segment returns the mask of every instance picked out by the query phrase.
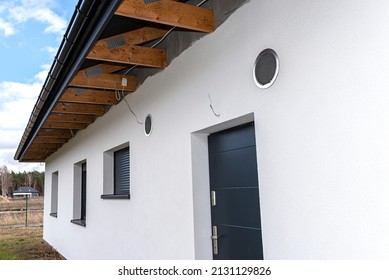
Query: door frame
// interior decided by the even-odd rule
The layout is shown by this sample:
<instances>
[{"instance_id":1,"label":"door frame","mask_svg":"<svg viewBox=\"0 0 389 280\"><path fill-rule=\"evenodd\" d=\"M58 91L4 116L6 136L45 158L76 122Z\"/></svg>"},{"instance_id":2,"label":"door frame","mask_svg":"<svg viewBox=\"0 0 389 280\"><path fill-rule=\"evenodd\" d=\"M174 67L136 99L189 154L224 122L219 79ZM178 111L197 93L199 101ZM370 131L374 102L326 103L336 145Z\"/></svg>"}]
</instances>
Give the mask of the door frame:
<instances>
[{"instance_id":1,"label":"door frame","mask_svg":"<svg viewBox=\"0 0 389 280\"><path fill-rule=\"evenodd\" d=\"M196 131L191 134L191 146L192 168L193 213L194 231L194 239L195 259L204 260L212 260L213 258L211 235L212 235L211 228L212 227L211 220L210 188L209 173L208 137L211 134L238 126L251 122L255 124L254 113L250 113L245 115L216 124L200 130ZM258 173L258 178L260 182L260 177ZM257 134L257 129L255 129L255 133ZM257 162L259 157L257 153Z\"/></svg>"}]
</instances>

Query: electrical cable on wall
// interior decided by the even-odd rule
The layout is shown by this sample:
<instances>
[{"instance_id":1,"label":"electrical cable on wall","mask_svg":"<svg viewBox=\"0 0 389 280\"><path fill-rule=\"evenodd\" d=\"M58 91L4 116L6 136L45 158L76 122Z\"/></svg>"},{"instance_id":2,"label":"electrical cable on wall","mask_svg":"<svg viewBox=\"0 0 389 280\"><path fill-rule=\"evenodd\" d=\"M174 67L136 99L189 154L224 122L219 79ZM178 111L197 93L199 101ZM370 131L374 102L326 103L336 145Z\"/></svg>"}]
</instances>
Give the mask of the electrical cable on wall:
<instances>
[{"instance_id":1,"label":"electrical cable on wall","mask_svg":"<svg viewBox=\"0 0 389 280\"><path fill-rule=\"evenodd\" d=\"M135 114L127 100L125 99L124 90L125 85L122 85L122 89L120 90L115 90L116 99L119 101L122 99L124 100L129 110L134 117L135 117L136 121L139 125L143 125L143 123L139 121L139 120L136 114ZM125 79L124 77L123 79Z\"/></svg>"},{"instance_id":2,"label":"electrical cable on wall","mask_svg":"<svg viewBox=\"0 0 389 280\"><path fill-rule=\"evenodd\" d=\"M211 105L209 105L213 113L216 117L220 117L220 114L217 114L214 109L213 106L213 105L210 94L208 92L208 96L210 104Z\"/></svg>"},{"instance_id":3,"label":"electrical cable on wall","mask_svg":"<svg viewBox=\"0 0 389 280\"><path fill-rule=\"evenodd\" d=\"M129 110L135 118L137 123L140 125L143 125L143 123L139 121L137 116L131 108L129 104L125 98L124 95L124 86L122 90L121 94L122 92L122 97L126 104Z\"/></svg>"}]
</instances>

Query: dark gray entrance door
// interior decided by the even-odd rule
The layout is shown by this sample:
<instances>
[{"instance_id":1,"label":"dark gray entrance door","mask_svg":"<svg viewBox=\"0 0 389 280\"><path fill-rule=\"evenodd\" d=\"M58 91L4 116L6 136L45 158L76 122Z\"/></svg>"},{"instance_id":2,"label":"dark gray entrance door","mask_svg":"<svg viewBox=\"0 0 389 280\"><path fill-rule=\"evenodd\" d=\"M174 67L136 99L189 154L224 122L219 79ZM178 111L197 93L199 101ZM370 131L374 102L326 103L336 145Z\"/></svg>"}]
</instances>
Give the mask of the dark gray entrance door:
<instances>
[{"instance_id":1,"label":"dark gray entrance door","mask_svg":"<svg viewBox=\"0 0 389 280\"><path fill-rule=\"evenodd\" d=\"M256 154L255 132L253 122L245 125L237 127L224 131L212 134L208 138L210 174L212 232L213 252L214 259L263 259L259 198L257 163Z\"/></svg>"}]
</instances>

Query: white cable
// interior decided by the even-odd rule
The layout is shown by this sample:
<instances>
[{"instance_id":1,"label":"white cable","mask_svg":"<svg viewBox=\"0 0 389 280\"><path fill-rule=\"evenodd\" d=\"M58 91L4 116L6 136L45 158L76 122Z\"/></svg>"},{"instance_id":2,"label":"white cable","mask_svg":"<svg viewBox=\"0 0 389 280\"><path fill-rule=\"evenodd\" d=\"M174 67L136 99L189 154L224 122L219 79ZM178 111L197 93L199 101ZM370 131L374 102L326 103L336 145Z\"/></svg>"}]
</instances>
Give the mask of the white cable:
<instances>
[{"instance_id":1,"label":"white cable","mask_svg":"<svg viewBox=\"0 0 389 280\"><path fill-rule=\"evenodd\" d=\"M129 110L135 118L137 123L140 125L143 125L143 123L139 121L137 116L131 108L131 107L125 98L124 93L124 86L121 91L122 98L125 102Z\"/></svg>"},{"instance_id":2,"label":"white cable","mask_svg":"<svg viewBox=\"0 0 389 280\"><path fill-rule=\"evenodd\" d=\"M202 1L198 4L196 6L198 7L202 5L206 2L210 0L204 0Z\"/></svg>"},{"instance_id":3,"label":"white cable","mask_svg":"<svg viewBox=\"0 0 389 280\"><path fill-rule=\"evenodd\" d=\"M209 105L213 113L216 117L220 117L220 114L217 114L214 109L213 106L210 94L208 92L208 96L210 103L210 105Z\"/></svg>"}]
</instances>

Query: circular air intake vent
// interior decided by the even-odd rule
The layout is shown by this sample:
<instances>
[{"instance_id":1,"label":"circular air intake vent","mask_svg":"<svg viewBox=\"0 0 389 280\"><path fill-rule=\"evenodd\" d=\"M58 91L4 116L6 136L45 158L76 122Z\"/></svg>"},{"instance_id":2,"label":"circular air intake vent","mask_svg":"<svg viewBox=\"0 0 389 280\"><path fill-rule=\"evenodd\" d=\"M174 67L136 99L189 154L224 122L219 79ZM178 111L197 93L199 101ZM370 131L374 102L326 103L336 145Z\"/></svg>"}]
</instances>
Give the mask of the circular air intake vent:
<instances>
[{"instance_id":1,"label":"circular air intake vent","mask_svg":"<svg viewBox=\"0 0 389 280\"><path fill-rule=\"evenodd\" d=\"M258 56L255 62L253 73L254 80L257 86L262 89L265 89L269 87L273 84L277 77L279 69L279 59L277 54L274 50L270 49L264 49Z\"/></svg>"},{"instance_id":2,"label":"circular air intake vent","mask_svg":"<svg viewBox=\"0 0 389 280\"><path fill-rule=\"evenodd\" d=\"M145 121L145 125L144 130L145 128L145 134L146 136L150 136L150 135L152 131L152 117L149 113L146 117Z\"/></svg>"}]
</instances>

